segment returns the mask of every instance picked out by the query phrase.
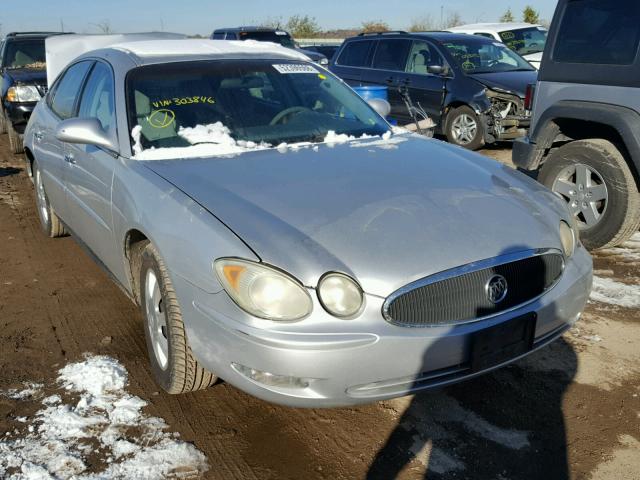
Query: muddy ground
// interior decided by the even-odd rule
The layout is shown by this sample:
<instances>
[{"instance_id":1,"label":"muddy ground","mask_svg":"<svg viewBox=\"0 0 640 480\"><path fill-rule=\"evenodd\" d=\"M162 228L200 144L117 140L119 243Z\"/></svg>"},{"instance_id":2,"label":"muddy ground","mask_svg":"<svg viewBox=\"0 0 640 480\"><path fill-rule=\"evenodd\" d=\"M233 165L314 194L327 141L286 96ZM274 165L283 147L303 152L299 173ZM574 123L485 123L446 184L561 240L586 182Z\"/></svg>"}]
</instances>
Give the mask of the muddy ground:
<instances>
[{"instance_id":1,"label":"muddy ground","mask_svg":"<svg viewBox=\"0 0 640 480\"><path fill-rule=\"evenodd\" d=\"M209 469L203 477L215 479L344 479L374 478L433 479L640 479L640 309L592 302L578 325L555 344L510 367L454 387L357 408L314 410L282 408L253 398L224 383L195 394L171 396L157 390L147 362L141 315L126 297L70 238L48 239L41 233L34 207L33 189L19 157L9 154L5 135L0 142L0 389L21 388L24 382L52 383L58 369L88 352L110 355L120 360L129 371L129 390L149 402L146 413L163 418L183 439L194 443L208 458ZM602 253L595 257L596 274L630 286L640 283L640 242L633 242L628 248ZM0 396L0 437L20 426L16 418L32 415L37 405ZM505 162L509 157L508 150L494 148L486 153Z\"/></svg>"}]
</instances>

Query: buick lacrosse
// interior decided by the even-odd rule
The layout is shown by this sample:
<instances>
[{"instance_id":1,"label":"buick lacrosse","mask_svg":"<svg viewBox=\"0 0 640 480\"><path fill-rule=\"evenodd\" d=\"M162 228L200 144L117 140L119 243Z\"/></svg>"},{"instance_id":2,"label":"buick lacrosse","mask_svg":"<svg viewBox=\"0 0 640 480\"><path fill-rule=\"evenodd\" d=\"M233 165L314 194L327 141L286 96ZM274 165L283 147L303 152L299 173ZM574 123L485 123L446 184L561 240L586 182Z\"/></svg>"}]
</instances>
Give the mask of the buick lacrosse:
<instances>
[{"instance_id":1,"label":"buick lacrosse","mask_svg":"<svg viewBox=\"0 0 640 480\"><path fill-rule=\"evenodd\" d=\"M173 394L210 387L218 378L265 400L296 406L334 406L376 401L464 380L512 362L559 338L580 316L591 288L592 260L579 241L573 220L563 201L531 179L493 161L457 147L395 129L384 120L385 102L368 104L332 74L295 51L264 43L191 40L152 40L118 43L82 53L57 69L55 61L48 63L52 85L31 116L25 135L26 159L35 184L38 211L44 231L53 238L70 233L141 308L151 366L161 387ZM72 35L48 46L48 51L73 40Z\"/></svg>"}]
</instances>

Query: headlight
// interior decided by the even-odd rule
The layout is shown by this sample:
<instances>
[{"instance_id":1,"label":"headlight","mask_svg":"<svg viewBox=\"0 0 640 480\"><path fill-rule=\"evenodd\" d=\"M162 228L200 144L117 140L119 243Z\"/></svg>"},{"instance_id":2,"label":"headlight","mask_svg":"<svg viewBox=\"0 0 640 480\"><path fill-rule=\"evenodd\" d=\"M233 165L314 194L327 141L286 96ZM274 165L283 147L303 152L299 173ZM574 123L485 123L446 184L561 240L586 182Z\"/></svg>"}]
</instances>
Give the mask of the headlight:
<instances>
[{"instance_id":1,"label":"headlight","mask_svg":"<svg viewBox=\"0 0 640 480\"><path fill-rule=\"evenodd\" d=\"M563 248L564 252L566 258L570 258L573 254L575 250L577 241L577 235L574 229L565 221L560 221L560 235Z\"/></svg>"},{"instance_id":2,"label":"headlight","mask_svg":"<svg viewBox=\"0 0 640 480\"><path fill-rule=\"evenodd\" d=\"M331 273L324 276L320 281L318 287L318 296L321 303L328 312L337 317L344 318L351 317L357 314L361 309L364 302L364 295L359 285L352 279L344 274L336 273Z\"/></svg>"},{"instance_id":3,"label":"headlight","mask_svg":"<svg viewBox=\"0 0 640 480\"><path fill-rule=\"evenodd\" d=\"M10 102L36 102L40 100L41 96L36 86L26 86L16 86L10 87L7 91L7 100Z\"/></svg>"},{"instance_id":4,"label":"headlight","mask_svg":"<svg viewBox=\"0 0 640 480\"><path fill-rule=\"evenodd\" d=\"M220 259L215 262L215 270L224 288L238 306L250 314L260 318L279 321L292 321L301 319L312 312L312 301L306 289L293 278L273 268L258 263L236 259Z\"/></svg>"}]
</instances>

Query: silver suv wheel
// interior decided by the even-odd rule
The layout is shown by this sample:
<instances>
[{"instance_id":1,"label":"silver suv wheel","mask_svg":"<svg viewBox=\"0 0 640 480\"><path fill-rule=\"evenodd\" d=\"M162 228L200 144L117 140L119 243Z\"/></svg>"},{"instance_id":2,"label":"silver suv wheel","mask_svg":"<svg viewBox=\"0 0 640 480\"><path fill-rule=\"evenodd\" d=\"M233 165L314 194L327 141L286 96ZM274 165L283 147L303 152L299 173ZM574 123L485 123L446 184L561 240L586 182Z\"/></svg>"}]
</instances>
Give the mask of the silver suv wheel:
<instances>
[{"instance_id":1,"label":"silver suv wheel","mask_svg":"<svg viewBox=\"0 0 640 480\"><path fill-rule=\"evenodd\" d=\"M592 228L600 222L608 207L608 191L602 175L593 167L578 163L567 167L560 172L552 186L552 190L562 196L567 202L570 210L581 229Z\"/></svg>"}]
</instances>

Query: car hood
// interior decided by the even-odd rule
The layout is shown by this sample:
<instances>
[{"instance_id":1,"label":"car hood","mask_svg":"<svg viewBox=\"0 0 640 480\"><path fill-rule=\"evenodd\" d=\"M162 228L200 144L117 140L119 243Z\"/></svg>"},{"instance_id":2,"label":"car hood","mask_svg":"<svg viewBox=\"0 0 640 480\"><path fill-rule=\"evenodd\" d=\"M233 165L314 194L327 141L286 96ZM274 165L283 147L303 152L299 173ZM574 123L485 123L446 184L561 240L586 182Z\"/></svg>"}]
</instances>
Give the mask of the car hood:
<instances>
[{"instance_id":1,"label":"car hood","mask_svg":"<svg viewBox=\"0 0 640 480\"><path fill-rule=\"evenodd\" d=\"M263 261L288 271L309 287L314 287L325 272L340 271L357 278L367 293L384 297L410 282L447 269L504 254L539 248L561 248L558 231L559 219L567 209L552 193L529 178L489 159L439 141L401 135L386 141L362 141L333 146L324 144L316 148L302 148L284 153L274 149L244 153L233 157L146 161L146 166L191 197L237 234ZM226 254L215 250L212 244L212 259Z\"/></svg>"},{"instance_id":2,"label":"car hood","mask_svg":"<svg viewBox=\"0 0 640 480\"><path fill-rule=\"evenodd\" d=\"M325 55L321 54L321 53L309 50L298 48L296 48L296 50L305 55L315 62L319 62L321 60L326 58Z\"/></svg>"},{"instance_id":3,"label":"car hood","mask_svg":"<svg viewBox=\"0 0 640 480\"><path fill-rule=\"evenodd\" d=\"M537 71L517 71L511 72L485 73L469 74L469 76L483 84L489 88L503 90L517 95L524 99L527 85L536 83L537 79Z\"/></svg>"},{"instance_id":4,"label":"car hood","mask_svg":"<svg viewBox=\"0 0 640 480\"><path fill-rule=\"evenodd\" d=\"M14 82L23 84L38 85L46 85L46 69L20 68L15 69L6 69L7 74L13 78Z\"/></svg>"}]
</instances>

